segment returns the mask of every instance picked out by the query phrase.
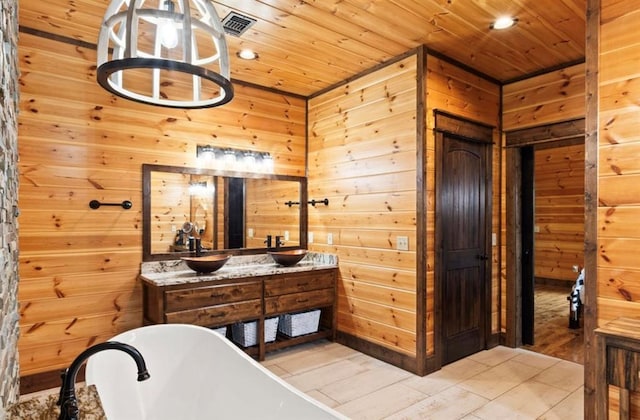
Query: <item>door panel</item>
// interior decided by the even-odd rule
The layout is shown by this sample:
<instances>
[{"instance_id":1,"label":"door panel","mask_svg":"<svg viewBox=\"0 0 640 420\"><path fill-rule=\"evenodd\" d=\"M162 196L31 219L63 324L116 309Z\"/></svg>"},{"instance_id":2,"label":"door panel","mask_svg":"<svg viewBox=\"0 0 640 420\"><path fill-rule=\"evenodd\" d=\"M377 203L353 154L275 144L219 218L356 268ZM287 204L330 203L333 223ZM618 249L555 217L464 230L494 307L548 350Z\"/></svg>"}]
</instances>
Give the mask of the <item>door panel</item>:
<instances>
[{"instance_id":1,"label":"door panel","mask_svg":"<svg viewBox=\"0 0 640 420\"><path fill-rule=\"evenodd\" d=\"M486 291L490 284L489 271L487 267L489 254L487 236L490 230L487 221L490 199L489 194L490 145L461 139L442 133L440 159L436 217L438 221L440 249L438 263L440 267L438 284L441 288L441 326L442 364L446 364L484 349L486 344L489 305Z\"/></svg>"},{"instance_id":2,"label":"door panel","mask_svg":"<svg viewBox=\"0 0 640 420\"><path fill-rule=\"evenodd\" d=\"M534 345L534 331L535 307L534 296L535 262L534 248L535 240L534 231L535 209L535 187L534 183L535 169L535 159L534 148L531 146L520 148L521 170L521 218L521 263L522 283L521 288L522 304L521 308L522 312L522 344Z\"/></svg>"}]
</instances>

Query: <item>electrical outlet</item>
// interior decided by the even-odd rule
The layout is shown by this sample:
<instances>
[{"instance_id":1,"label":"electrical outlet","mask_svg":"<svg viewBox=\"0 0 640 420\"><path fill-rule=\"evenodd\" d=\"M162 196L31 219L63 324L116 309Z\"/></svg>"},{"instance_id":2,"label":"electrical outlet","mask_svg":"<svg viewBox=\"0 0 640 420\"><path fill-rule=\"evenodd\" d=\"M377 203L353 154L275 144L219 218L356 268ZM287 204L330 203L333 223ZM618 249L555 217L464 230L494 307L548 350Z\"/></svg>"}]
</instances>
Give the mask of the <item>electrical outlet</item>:
<instances>
[{"instance_id":1,"label":"electrical outlet","mask_svg":"<svg viewBox=\"0 0 640 420\"><path fill-rule=\"evenodd\" d=\"M285 241L289 241L290 239L289 231L284 231L284 239Z\"/></svg>"},{"instance_id":2,"label":"electrical outlet","mask_svg":"<svg viewBox=\"0 0 640 420\"><path fill-rule=\"evenodd\" d=\"M248 228L247 233L249 238L254 238L254 229L252 228Z\"/></svg>"},{"instance_id":3,"label":"electrical outlet","mask_svg":"<svg viewBox=\"0 0 640 420\"><path fill-rule=\"evenodd\" d=\"M537 225L535 225L534 228L534 233L539 233L540 231L540 227Z\"/></svg>"},{"instance_id":4,"label":"electrical outlet","mask_svg":"<svg viewBox=\"0 0 640 420\"><path fill-rule=\"evenodd\" d=\"M409 238L406 236L397 236L396 239L396 246L397 250L406 251L410 250L409 249Z\"/></svg>"},{"instance_id":5,"label":"electrical outlet","mask_svg":"<svg viewBox=\"0 0 640 420\"><path fill-rule=\"evenodd\" d=\"M333 237L332 233L328 233L327 236L327 243L328 245L332 245L333 243Z\"/></svg>"},{"instance_id":6,"label":"electrical outlet","mask_svg":"<svg viewBox=\"0 0 640 420\"><path fill-rule=\"evenodd\" d=\"M497 237L496 233L492 233L492 246L497 246Z\"/></svg>"},{"instance_id":7,"label":"electrical outlet","mask_svg":"<svg viewBox=\"0 0 640 420\"><path fill-rule=\"evenodd\" d=\"M574 265L573 264L572 269L574 273L578 273L579 269L579 266L578 265Z\"/></svg>"},{"instance_id":8,"label":"electrical outlet","mask_svg":"<svg viewBox=\"0 0 640 420\"><path fill-rule=\"evenodd\" d=\"M175 233L176 231L177 230L175 225L171 225L171 232Z\"/></svg>"},{"instance_id":9,"label":"electrical outlet","mask_svg":"<svg viewBox=\"0 0 640 420\"><path fill-rule=\"evenodd\" d=\"M311 244L314 242L314 236L313 232L308 232L308 243Z\"/></svg>"}]
</instances>

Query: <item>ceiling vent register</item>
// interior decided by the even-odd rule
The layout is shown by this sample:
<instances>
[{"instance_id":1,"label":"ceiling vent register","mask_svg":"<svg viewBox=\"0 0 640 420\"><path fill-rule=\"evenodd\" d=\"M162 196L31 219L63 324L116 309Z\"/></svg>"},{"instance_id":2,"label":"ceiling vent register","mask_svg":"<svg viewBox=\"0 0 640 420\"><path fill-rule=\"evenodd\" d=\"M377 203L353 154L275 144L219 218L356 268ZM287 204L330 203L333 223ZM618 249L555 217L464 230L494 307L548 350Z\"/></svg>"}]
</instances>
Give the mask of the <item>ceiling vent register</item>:
<instances>
[{"instance_id":1,"label":"ceiling vent register","mask_svg":"<svg viewBox=\"0 0 640 420\"><path fill-rule=\"evenodd\" d=\"M223 28L226 33L233 36L239 37L243 34L252 26L256 23L256 19L243 15L239 14L235 12L230 12L222 21Z\"/></svg>"}]
</instances>

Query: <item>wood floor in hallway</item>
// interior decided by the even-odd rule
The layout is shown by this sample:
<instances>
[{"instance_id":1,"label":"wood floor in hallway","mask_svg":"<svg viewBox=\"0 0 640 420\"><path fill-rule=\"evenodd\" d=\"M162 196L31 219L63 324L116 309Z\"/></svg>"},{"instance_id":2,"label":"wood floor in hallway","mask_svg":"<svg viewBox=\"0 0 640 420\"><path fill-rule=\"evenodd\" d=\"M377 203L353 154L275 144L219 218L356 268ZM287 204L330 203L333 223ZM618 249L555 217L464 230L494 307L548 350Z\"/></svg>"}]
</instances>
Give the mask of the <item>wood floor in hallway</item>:
<instances>
[{"instance_id":1,"label":"wood floor in hallway","mask_svg":"<svg viewBox=\"0 0 640 420\"><path fill-rule=\"evenodd\" d=\"M542 284L536 284L534 292L535 308L534 345L527 345L523 348L539 353L582 364L584 363L584 341L583 328L569 329L569 302L567 298L571 291L571 285L565 286Z\"/></svg>"}]
</instances>

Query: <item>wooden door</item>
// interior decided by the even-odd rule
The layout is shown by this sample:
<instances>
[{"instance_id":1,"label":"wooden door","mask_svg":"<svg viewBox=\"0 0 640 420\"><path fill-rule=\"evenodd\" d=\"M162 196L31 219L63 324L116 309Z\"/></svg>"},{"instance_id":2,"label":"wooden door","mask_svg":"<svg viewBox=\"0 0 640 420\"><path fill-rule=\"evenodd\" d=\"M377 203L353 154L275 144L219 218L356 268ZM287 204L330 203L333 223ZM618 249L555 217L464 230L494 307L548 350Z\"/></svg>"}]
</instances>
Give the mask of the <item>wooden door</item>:
<instances>
[{"instance_id":1,"label":"wooden door","mask_svg":"<svg viewBox=\"0 0 640 420\"><path fill-rule=\"evenodd\" d=\"M521 245L521 270L522 282L521 286L522 336L522 344L534 345L535 303L534 297L535 281L535 237L534 233L535 211L535 155L533 146L520 147L520 167L521 173L520 177L521 183L520 189L521 193L520 201L521 221L520 225Z\"/></svg>"},{"instance_id":2,"label":"wooden door","mask_svg":"<svg viewBox=\"0 0 640 420\"><path fill-rule=\"evenodd\" d=\"M443 365L467 356L486 348L487 334L490 329L490 266L489 262L491 242L490 230L491 216L491 144L474 141L444 132L437 135L438 151L436 173L436 244L439 251L436 257L437 271L436 285L440 311L440 356Z\"/></svg>"}]
</instances>

